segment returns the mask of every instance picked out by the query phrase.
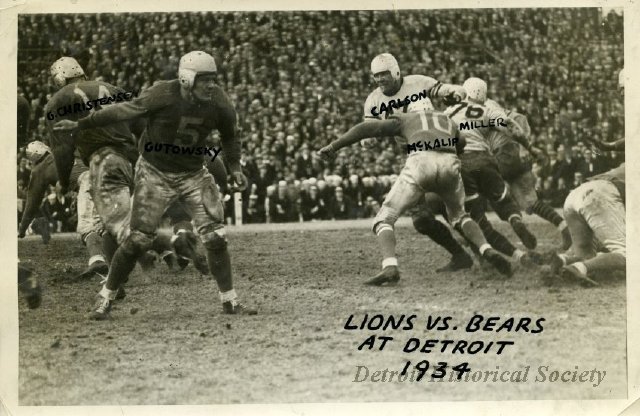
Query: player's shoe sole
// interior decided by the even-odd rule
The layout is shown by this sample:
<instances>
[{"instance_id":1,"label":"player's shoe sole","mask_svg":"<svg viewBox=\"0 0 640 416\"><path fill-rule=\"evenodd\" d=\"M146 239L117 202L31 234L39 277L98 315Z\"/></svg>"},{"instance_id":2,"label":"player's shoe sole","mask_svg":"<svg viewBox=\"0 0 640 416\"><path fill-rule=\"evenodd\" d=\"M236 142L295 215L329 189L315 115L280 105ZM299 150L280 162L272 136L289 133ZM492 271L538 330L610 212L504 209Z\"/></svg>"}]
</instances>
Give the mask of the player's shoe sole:
<instances>
[{"instance_id":1,"label":"player's shoe sole","mask_svg":"<svg viewBox=\"0 0 640 416\"><path fill-rule=\"evenodd\" d=\"M508 277L512 277L513 271L511 264L508 259L499 254L495 249L489 247L484 253L482 257L494 267L500 273Z\"/></svg>"},{"instance_id":2,"label":"player's shoe sole","mask_svg":"<svg viewBox=\"0 0 640 416\"><path fill-rule=\"evenodd\" d=\"M387 266L379 273L371 279L365 282L365 285L373 286L394 285L398 282L400 278L400 274L397 266Z\"/></svg>"},{"instance_id":3,"label":"player's shoe sole","mask_svg":"<svg viewBox=\"0 0 640 416\"><path fill-rule=\"evenodd\" d=\"M518 236L520 240L521 240L525 247L531 250L535 249L537 245L537 240L535 236L529 231L524 223L518 218L511 221L511 225L514 231Z\"/></svg>"},{"instance_id":4,"label":"player's shoe sole","mask_svg":"<svg viewBox=\"0 0 640 416\"><path fill-rule=\"evenodd\" d=\"M257 315L257 310L252 309L241 303L235 303L235 304L230 301L226 302L223 302L222 307L223 305L223 313L227 314L240 315Z\"/></svg>"},{"instance_id":5,"label":"player's shoe sole","mask_svg":"<svg viewBox=\"0 0 640 416\"><path fill-rule=\"evenodd\" d=\"M464 253L454 255L449 263L443 267L436 269L436 272L440 273L453 272L457 271L471 268L473 265L473 259L466 252Z\"/></svg>"},{"instance_id":6,"label":"player's shoe sole","mask_svg":"<svg viewBox=\"0 0 640 416\"><path fill-rule=\"evenodd\" d=\"M599 286L597 282L591 279L586 275L581 273L574 265L569 265L565 266L561 269L562 277L567 280L577 283L581 286L587 288Z\"/></svg>"}]
</instances>

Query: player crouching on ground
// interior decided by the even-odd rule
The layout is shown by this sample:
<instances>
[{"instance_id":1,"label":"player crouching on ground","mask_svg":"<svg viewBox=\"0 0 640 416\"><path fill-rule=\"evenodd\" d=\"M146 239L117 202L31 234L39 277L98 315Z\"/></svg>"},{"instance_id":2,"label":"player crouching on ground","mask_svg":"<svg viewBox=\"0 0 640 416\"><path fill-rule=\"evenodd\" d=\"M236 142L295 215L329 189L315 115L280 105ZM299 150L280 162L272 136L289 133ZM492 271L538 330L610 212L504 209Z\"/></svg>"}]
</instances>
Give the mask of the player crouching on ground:
<instances>
[{"instance_id":1,"label":"player crouching on ground","mask_svg":"<svg viewBox=\"0 0 640 416\"><path fill-rule=\"evenodd\" d=\"M573 243L571 250L564 254L556 254L551 265L553 272L561 271L563 277L577 282L586 287L598 286L598 283L591 278L599 272L626 271L625 174L625 163L616 168L592 178L569 193L564 205L564 216L570 230ZM595 253L594 245L605 247L608 252Z\"/></svg>"},{"instance_id":2,"label":"player crouching on ground","mask_svg":"<svg viewBox=\"0 0 640 416\"><path fill-rule=\"evenodd\" d=\"M456 154L456 148L448 147L441 147L428 151L411 153L407 158L405 165L386 197L381 208L375 217L373 229L377 236L383 253L382 272L366 283L370 285L396 284L400 276L395 250L396 244L394 225L400 215L413 206L428 192L436 192L445 203L448 219L471 242L477 246L481 255L501 273L510 277L512 271L510 263L488 244L479 227L464 210L464 189L460 172L460 162ZM433 141L437 138L457 137L458 129L450 119L443 114L430 109L419 103L409 105L408 114L395 114L384 120L368 121L358 124L341 137L318 151L323 158L330 160L334 158L337 150L369 137L384 137L403 136L409 145L419 140ZM458 152L464 143L458 142Z\"/></svg>"},{"instance_id":3,"label":"player crouching on ground","mask_svg":"<svg viewBox=\"0 0 640 416\"><path fill-rule=\"evenodd\" d=\"M214 180L203 165L202 156L184 154L179 156L157 152L143 152L137 162L131 214L131 232L114 256L106 283L100 293L90 318L100 320L108 318L112 301L120 284L127 279L135 264L135 260L149 248L166 208L179 198L194 222L205 248L209 268L217 282L224 314L256 314L257 312L239 303L232 282L231 265L223 223L224 217L222 201ZM222 147L234 181L242 190L246 185L247 181L240 168L240 142L236 136L236 112L228 97L216 83L217 69L214 58L205 52L193 51L180 58L177 80L161 81L144 91L132 101L112 105L76 122L64 120L57 129L91 128L144 117L148 120L141 138L142 143L150 141L185 146L203 146L212 130L216 129L220 132Z\"/></svg>"}]
</instances>

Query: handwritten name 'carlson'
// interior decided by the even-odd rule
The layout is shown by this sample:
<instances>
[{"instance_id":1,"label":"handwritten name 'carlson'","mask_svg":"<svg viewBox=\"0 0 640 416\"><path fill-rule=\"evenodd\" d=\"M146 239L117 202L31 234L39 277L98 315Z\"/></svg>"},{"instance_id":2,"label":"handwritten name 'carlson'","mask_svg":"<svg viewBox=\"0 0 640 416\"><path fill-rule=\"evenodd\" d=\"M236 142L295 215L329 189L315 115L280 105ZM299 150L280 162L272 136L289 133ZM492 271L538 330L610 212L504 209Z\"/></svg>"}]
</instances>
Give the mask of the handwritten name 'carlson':
<instances>
[{"instance_id":1,"label":"handwritten name 'carlson'","mask_svg":"<svg viewBox=\"0 0 640 416\"><path fill-rule=\"evenodd\" d=\"M382 103L379 110L377 110L377 106L372 107L370 111L373 116L376 117L380 116L380 114L387 112L392 109L399 109L403 107L408 106L411 102L415 102L424 99L428 97L428 93L426 89L416 94L408 95L403 99L397 98L399 99L391 100L386 104Z\"/></svg>"}]
</instances>

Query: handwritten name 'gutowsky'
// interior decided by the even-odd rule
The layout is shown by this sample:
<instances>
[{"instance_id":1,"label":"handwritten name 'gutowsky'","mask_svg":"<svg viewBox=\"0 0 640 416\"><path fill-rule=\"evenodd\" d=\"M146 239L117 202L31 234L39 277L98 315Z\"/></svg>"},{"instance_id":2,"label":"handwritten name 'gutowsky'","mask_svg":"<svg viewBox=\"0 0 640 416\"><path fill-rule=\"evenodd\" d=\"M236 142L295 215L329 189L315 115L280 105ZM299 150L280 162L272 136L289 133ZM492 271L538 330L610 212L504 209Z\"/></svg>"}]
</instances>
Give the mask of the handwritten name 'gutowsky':
<instances>
[{"instance_id":1,"label":"handwritten name 'gutowsky'","mask_svg":"<svg viewBox=\"0 0 640 416\"><path fill-rule=\"evenodd\" d=\"M217 149L214 147L199 146L195 147L189 146L181 146L168 143L160 143L146 142L144 146L145 152L162 152L164 147L164 154L169 154L169 151L174 154L181 154L210 156L212 157L211 161L215 160L216 156L221 152L221 148Z\"/></svg>"},{"instance_id":2,"label":"handwritten name 'gutowsky'","mask_svg":"<svg viewBox=\"0 0 640 416\"><path fill-rule=\"evenodd\" d=\"M378 111L377 106L371 107L371 113L374 117L378 117L381 114L387 112L391 109L399 109L409 105L412 101L413 102L419 101L428 97L427 89L426 89L416 94L408 95L403 99L399 99L391 100L387 103L382 103Z\"/></svg>"}]
</instances>

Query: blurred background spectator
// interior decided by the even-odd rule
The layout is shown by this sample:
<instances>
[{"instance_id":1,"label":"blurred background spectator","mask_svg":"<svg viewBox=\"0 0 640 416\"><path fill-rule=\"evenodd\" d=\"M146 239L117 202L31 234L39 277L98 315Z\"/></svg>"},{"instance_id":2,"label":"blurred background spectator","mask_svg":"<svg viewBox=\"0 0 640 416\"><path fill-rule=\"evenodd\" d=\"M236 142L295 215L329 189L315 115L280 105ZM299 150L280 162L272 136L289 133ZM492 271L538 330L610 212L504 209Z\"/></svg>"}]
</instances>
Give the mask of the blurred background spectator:
<instances>
[{"instance_id":1,"label":"blurred background spectator","mask_svg":"<svg viewBox=\"0 0 640 416\"><path fill-rule=\"evenodd\" d=\"M534 163L539 191L556 207L562 205L564 195L579 182L622 163L625 154L596 152L587 139L611 141L624 137L624 107L617 88L618 71L623 67L623 17L613 11L604 13L598 8L522 9L280 12L93 14L32 14L19 16L18 92L32 104L31 139L45 139L43 106L55 91L49 80L49 65L62 55L77 57L89 78L107 81L129 91L138 91L158 80L175 78L179 57L190 50L204 50L215 55L219 68L219 82L236 105L244 151L242 165L251 184L243 194L243 216L246 222L279 222L317 219L371 217L379 206L404 162L404 154L391 139L342 149L334 163L325 165L314 152L361 120L365 98L376 87L369 72L370 59L382 52L394 53L404 74L424 74L445 82L461 84L467 77L478 76L488 81L490 98L527 116L532 129L532 142L544 152ZM19 153L17 176L23 186L29 181L29 162ZM226 199L227 218L233 218L233 200ZM49 208L56 213L57 199Z\"/></svg>"}]
</instances>

